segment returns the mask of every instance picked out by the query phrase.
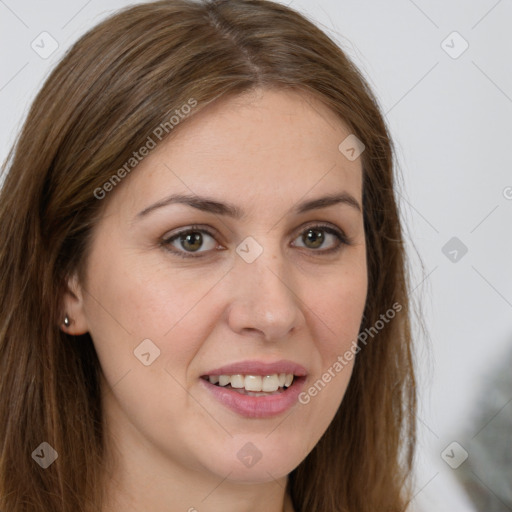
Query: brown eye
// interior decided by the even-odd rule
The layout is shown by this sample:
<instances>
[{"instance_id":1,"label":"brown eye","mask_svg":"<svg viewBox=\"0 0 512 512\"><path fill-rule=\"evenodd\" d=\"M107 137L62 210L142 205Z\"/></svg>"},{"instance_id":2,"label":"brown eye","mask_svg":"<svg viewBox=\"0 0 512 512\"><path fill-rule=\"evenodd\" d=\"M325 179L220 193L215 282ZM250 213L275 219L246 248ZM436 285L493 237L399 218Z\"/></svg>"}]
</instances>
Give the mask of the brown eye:
<instances>
[{"instance_id":1,"label":"brown eye","mask_svg":"<svg viewBox=\"0 0 512 512\"><path fill-rule=\"evenodd\" d=\"M307 246L315 249L321 247L324 242L325 238L322 230L319 230L311 228L306 231L303 235L302 239Z\"/></svg>"},{"instance_id":2,"label":"brown eye","mask_svg":"<svg viewBox=\"0 0 512 512\"><path fill-rule=\"evenodd\" d=\"M171 236L161 240L161 245L174 254L184 258L190 258L206 256L213 250L219 247L213 234L209 231L199 226L191 226L186 229L182 230ZM306 228L297 239L300 239L303 245L295 246L307 249L319 255L340 251L343 245L350 245L350 241L341 230L327 225L317 225ZM329 247L324 248L325 244Z\"/></svg>"},{"instance_id":3,"label":"brown eye","mask_svg":"<svg viewBox=\"0 0 512 512\"><path fill-rule=\"evenodd\" d=\"M190 233L179 235L179 242L184 250L190 250L194 252L198 250L201 246L203 242L203 238L201 232L190 232Z\"/></svg>"},{"instance_id":4,"label":"brown eye","mask_svg":"<svg viewBox=\"0 0 512 512\"><path fill-rule=\"evenodd\" d=\"M213 234L202 228L191 227L181 231L165 239L161 242L167 249L176 254L183 257L194 257L194 253L204 253L214 249L217 245ZM206 250L199 250L206 246Z\"/></svg>"},{"instance_id":5,"label":"brown eye","mask_svg":"<svg viewBox=\"0 0 512 512\"><path fill-rule=\"evenodd\" d=\"M312 226L307 228L299 237L304 245L301 247L304 247L320 254L334 252L341 249L342 245L349 245L349 240L343 232L330 226L322 225ZM330 247L323 249L319 249L331 240Z\"/></svg>"}]
</instances>

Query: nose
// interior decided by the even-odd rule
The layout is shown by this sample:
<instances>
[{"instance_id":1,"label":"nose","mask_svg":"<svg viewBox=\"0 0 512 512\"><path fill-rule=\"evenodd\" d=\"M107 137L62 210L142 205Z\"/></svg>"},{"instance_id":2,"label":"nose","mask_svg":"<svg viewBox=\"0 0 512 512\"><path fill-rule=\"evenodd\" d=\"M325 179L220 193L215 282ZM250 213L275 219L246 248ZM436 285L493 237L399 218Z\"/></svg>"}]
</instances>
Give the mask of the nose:
<instances>
[{"instance_id":1,"label":"nose","mask_svg":"<svg viewBox=\"0 0 512 512\"><path fill-rule=\"evenodd\" d=\"M230 283L230 302L228 308L228 323L231 329L238 334L252 333L269 341L277 341L285 339L302 327L306 321L303 312L304 304L297 284L293 279L293 269L290 263L276 251L271 254L265 250L253 263L248 263L237 255L234 266L231 270Z\"/></svg>"}]
</instances>

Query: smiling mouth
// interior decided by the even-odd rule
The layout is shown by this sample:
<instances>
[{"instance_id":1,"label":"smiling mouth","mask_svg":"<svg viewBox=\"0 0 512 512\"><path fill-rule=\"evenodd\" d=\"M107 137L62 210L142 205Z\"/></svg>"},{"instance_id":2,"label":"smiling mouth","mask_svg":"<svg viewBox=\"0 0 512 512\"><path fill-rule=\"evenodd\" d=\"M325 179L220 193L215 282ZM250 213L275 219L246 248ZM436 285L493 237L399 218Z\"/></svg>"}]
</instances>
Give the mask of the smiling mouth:
<instances>
[{"instance_id":1,"label":"smiling mouth","mask_svg":"<svg viewBox=\"0 0 512 512\"><path fill-rule=\"evenodd\" d=\"M202 376L203 379L218 387L222 387L239 393L243 395L252 396L264 396L277 395L283 392L291 386L297 377L292 374L283 373L267 375L263 376L259 375L240 374L228 375L218 375Z\"/></svg>"}]
</instances>

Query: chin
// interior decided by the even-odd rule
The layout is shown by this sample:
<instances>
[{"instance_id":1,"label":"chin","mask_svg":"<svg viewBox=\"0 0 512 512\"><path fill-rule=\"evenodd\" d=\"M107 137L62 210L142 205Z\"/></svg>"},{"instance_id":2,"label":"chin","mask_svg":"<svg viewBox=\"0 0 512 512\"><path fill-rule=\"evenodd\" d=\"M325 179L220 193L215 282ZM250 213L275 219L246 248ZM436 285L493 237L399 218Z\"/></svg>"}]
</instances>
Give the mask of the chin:
<instances>
[{"instance_id":1,"label":"chin","mask_svg":"<svg viewBox=\"0 0 512 512\"><path fill-rule=\"evenodd\" d=\"M261 484L275 481L287 476L295 467L293 463L289 464L280 464L278 465L270 463L265 464L261 461L252 467L244 467L241 465L225 465L225 472L218 467L210 468L222 478L227 478L230 482L242 484Z\"/></svg>"},{"instance_id":2,"label":"chin","mask_svg":"<svg viewBox=\"0 0 512 512\"><path fill-rule=\"evenodd\" d=\"M230 480L239 483L264 483L285 477L299 465L303 459L300 454L304 452L306 443L291 443L284 440L278 435L271 441L273 434L268 434L237 436L226 441L220 452L211 454L205 462L206 469L217 474Z\"/></svg>"}]
</instances>

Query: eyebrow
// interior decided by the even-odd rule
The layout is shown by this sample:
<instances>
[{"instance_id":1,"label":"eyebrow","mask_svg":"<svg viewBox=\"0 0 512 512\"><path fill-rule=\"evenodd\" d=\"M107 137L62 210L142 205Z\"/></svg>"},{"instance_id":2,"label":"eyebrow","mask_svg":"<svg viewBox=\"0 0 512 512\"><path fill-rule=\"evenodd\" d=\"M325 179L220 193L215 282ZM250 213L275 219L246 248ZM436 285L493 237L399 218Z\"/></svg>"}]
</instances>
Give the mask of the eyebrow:
<instances>
[{"instance_id":1,"label":"eyebrow","mask_svg":"<svg viewBox=\"0 0 512 512\"><path fill-rule=\"evenodd\" d=\"M136 215L134 221L139 220L155 210L173 204L183 204L202 211L219 215L228 216L238 220L243 219L246 215L244 211L235 205L228 203L220 202L212 198L195 195L173 194L147 207ZM361 212L363 211L358 201L349 192L342 192L337 194L333 194L301 202L292 209L292 213L299 214L309 211L328 207L339 204L345 204Z\"/></svg>"}]
</instances>

